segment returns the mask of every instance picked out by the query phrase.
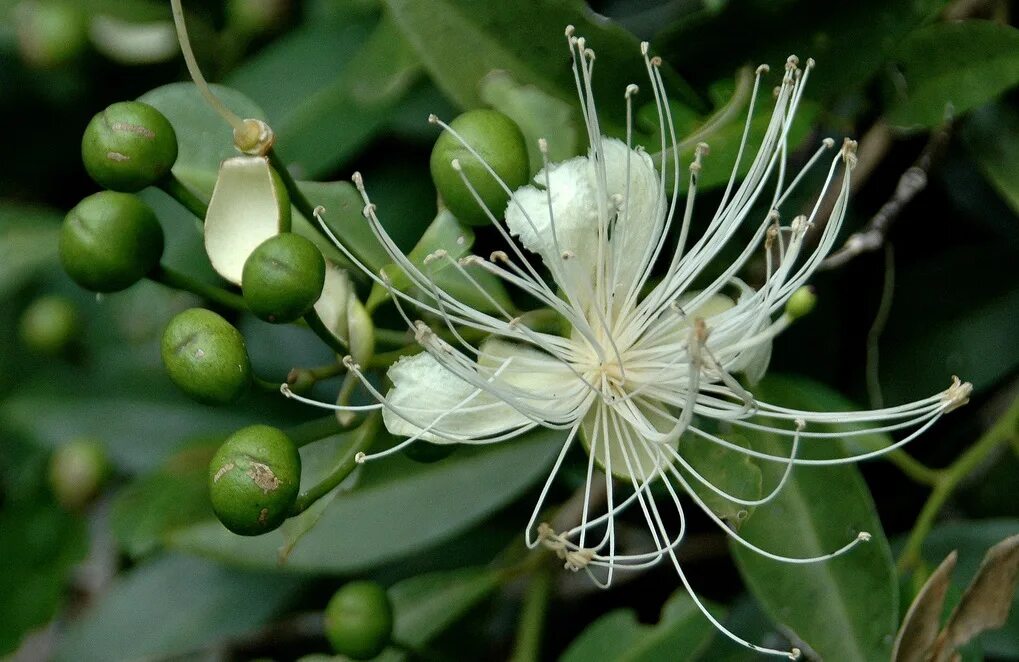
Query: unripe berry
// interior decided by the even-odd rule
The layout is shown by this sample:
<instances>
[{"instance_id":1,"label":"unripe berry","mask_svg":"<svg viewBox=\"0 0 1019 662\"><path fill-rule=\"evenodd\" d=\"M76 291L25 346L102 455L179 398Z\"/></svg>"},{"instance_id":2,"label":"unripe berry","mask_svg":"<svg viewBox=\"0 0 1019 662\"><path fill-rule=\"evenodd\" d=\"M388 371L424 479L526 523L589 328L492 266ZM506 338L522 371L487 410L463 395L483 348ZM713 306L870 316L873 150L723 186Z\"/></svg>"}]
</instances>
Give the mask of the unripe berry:
<instances>
[{"instance_id":1,"label":"unripe berry","mask_svg":"<svg viewBox=\"0 0 1019 662\"><path fill-rule=\"evenodd\" d=\"M452 454L456 449L457 445L445 443L440 444L423 441L418 441L406 447L403 452L406 457L416 462L423 463L431 463L436 462L445 458Z\"/></svg>"},{"instance_id":2,"label":"unripe berry","mask_svg":"<svg viewBox=\"0 0 1019 662\"><path fill-rule=\"evenodd\" d=\"M444 132L437 140L431 153L430 168L433 181L445 205L460 221L473 225L483 225L491 222L488 216L471 193L451 163L456 160L462 173L476 191L485 205L497 219L502 217L510 196L478 159L450 132ZM488 164L511 191L528 183L529 176L529 163L524 137L515 123L503 114L493 110L480 109L466 112L455 119L450 125Z\"/></svg>"},{"instance_id":3,"label":"unripe berry","mask_svg":"<svg viewBox=\"0 0 1019 662\"><path fill-rule=\"evenodd\" d=\"M375 657L383 651L391 639L393 620L392 607L385 589L374 581L353 581L341 587L329 601L324 614L326 636L336 652L356 660L367 660Z\"/></svg>"},{"instance_id":4,"label":"unripe berry","mask_svg":"<svg viewBox=\"0 0 1019 662\"><path fill-rule=\"evenodd\" d=\"M249 536L258 535L278 528L287 517L299 492L301 472L301 459L297 448L288 436L277 428L264 425L254 425L239 430L228 438L213 457L209 470L209 484L213 510L225 527L236 534Z\"/></svg>"},{"instance_id":5,"label":"unripe berry","mask_svg":"<svg viewBox=\"0 0 1019 662\"><path fill-rule=\"evenodd\" d=\"M64 296L50 295L35 299L22 314L19 324L19 334L23 343L31 349L41 354L52 356L62 355L73 346L81 331L81 324L78 313L73 303Z\"/></svg>"},{"instance_id":6,"label":"unripe berry","mask_svg":"<svg viewBox=\"0 0 1019 662\"><path fill-rule=\"evenodd\" d=\"M268 239L258 246L247 259L243 267L242 286L244 299L253 313L265 321L276 323L287 323L298 319L310 310L321 295L325 277L325 262L321 252L311 241L293 233L284 233Z\"/></svg>"},{"instance_id":7,"label":"unripe berry","mask_svg":"<svg viewBox=\"0 0 1019 662\"><path fill-rule=\"evenodd\" d=\"M108 464L103 446L97 441L86 439L78 439L64 445L57 449L51 457L49 468L49 483L59 503L70 510L78 510L85 506L97 495L104 480L108 473Z\"/></svg>"},{"instance_id":8,"label":"unripe berry","mask_svg":"<svg viewBox=\"0 0 1019 662\"><path fill-rule=\"evenodd\" d=\"M162 360L170 378L178 387L195 400L207 404L225 404L235 401L245 392L251 381L250 364L243 336L228 322L217 314L205 309L194 308L176 315L168 324L163 335L161 347Z\"/></svg>"},{"instance_id":9,"label":"unripe berry","mask_svg":"<svg viewBox=\"0 0 1019 662\"><path fill-rule=\"evenodd\" d=\"M812 311L816 304L817 298L816 292L812 286L802 286L795 291L787 301L785 308L786 314L795 320L808 314Z\"/></svg>"},{"instance_id":10,"label":"unripe berry","mask_svg":"<svg viewBox=\"0 0 1019 662\"><path fill-rule=\"evenodd\" d=\"M178 149L176 136L173 127L164 115L153 107L141 102L129 101L114 103L93 117L85 130L82 141L82 156L85 167L92 179L105 188L125 192L135 192L160 181L169 173L177 157Z\"/></svg>"},{"instance_id":11,"label":"unripe berry","mask_svg":"<svg viewBox=\"0 0 1019 662\"><path fill-rule=\"evenodd\" d=\"M159 263L164 247L163 231L152 210L133 195L108 191L103 191L85 198L67 214L61 230L59 241L60 259L65 270L75 282L87 289L99 292L112 292L126 289L155 268Z\"/></svg>"}]
</instances>

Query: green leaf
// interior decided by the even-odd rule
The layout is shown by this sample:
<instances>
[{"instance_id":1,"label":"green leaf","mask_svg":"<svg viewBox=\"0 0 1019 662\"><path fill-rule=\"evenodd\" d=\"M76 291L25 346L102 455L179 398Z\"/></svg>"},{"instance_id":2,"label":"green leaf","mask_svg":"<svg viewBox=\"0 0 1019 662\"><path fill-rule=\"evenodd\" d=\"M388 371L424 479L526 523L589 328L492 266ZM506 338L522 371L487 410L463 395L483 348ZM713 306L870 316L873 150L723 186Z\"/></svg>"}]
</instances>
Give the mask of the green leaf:
<instances>
[{"instance_id":1,"label":"green leaf","mask_svg":"<svg viewBox=\"0 0 1019 662\"><path fill-rule=\"evenodd\" d=\"M553 0L537 3L479 3L468 0L383 0L391 17L413 47L435 82L462 109L482 106L481 86L483 79L492 71L505 69L519 84L529 84L574 106L578 103L572 71L568 65L569 51L563 31L567 25L575 25L577 35L587 38L587 45L597 52L599 64L595 76L595 91L601 121L616 132L625 126L625 105L620 101L628 83L645 83L647 75L637 39L617 25L596 18L583 3L572 0ZM669 89L682 95L686 103L698 106L700 101L667 65L662 72Z\"/></svg>"},{"instance_id":2,"label":"green leaf","mask_svg":"<svg viewBox=\"0 0 1019 662\"><path fill-rule=\"evenodd\" d=\"M130 483L116 497L113 503L111 517L111 530L123 549L132 557L137 558L147 555L161 547L165 536L173 529L207 519L212 515L208 492L208 464L222 438L218 438L212 443L197 443L175 454L157 471Z\"/></svg>"},{"instance_id":3,"label":"green leaf","mask_svg":"<svg viewBox=\"0 0 1019 662\"><path fill-rule=\"evenodd\" d=\"M3 560L3 571L0 576L0 653L2 657L18 648L21 639L28 631L44 624L52 618L63 598L66 582L73 566L85 556L87 548L83 521L69 515L54 505L30 503L21 505L7 504L0 512L0 556Z\"/></svg>"},{"instance_id":4,"label":"green leaf","mask_svg":"<svg viewBox=\"0 0 1019 662\"><path fill-rule=\"evenodd\" d=\"M58 647L56 659L80 662L172 657L198 651L231 636L240 635L261 624L277 613L292 599L300 585L299 580L279 575L243 572L218 566L203 560L179 556L165 556L119 576L100 600L69 626Z\"/></svg>"},{"instance_id":5,"label":"green leaf","mask_svg":"<svg viewBox=\"0 0 1019 662\"><path fill-rule=\"evenodd\" d=\"M680 441L680 451L682 456L701 477L722 491L745 500L759 499L762 494L762 474L757 462L748 455L727 449L708 440L689 434ZM734 503L711 490L689 472L682 470L689 484L712 512L737 528L752 514L753 508ZM746 441L735 434L722 434L727 441L748 448Z\"/></svg>"},{"instance_id":6,"label":"green leaf","mask_svg":"<svg viewBox=\"0 0 1019 662\"><path fill-rule=\"evenodd\" d=\"M407 255L407 259L427 275L431 275L438 287L445 290L461 302L485 312L497 312L497 308L467 279L446 261L441 259L426 265L424 260L435 251L444 250L452 260L456 260L467 253L473 245L475 237L473 230L468 226L462 224L449 212L443 209L435 218L415 246ZM476 268L466 267L467 271L504 310L513 311L514 306L501 282L495 276ZM400 291L415 289L406 273L397 265L386 266L386 274L390 277L392 287ZM371 310L389 297L388 289L376 283L365 305ZM431 294L427 291L421 295L426 301L431 299Z\"/></svg>"},{"instance_id":7,"label":"green leaf","mask_svg":"<svg viewBox=\"0 0 1019 662\"><path fill-rule=\"evenodd\" d=\"M415 647L423 647L449 627L467 614L499 587L499 572L485 568L461 568L455 570L430 573L407 579L392 586L389 591L395 615L393 637L397 641Z\"/></svg>"},{"instance_id":8,"label":"green leaf","mask_svg":"<svg viewBox=\"0 0 1019 662\"><path fill-rule=\"evenodd\" d=\"M213 110L201 96L196 86L189 81L161 86L144 94L138 100L151 105L161 111L173 125L178 139L178 157L173 168L174 174L184 182L199 191L206 200L211 194L221 161L239 155L233 144L233 132L229 124ZM234 113L243 118L265 119L265 113L248 98L236 90L218 85L212 85L214 92Z\"/></svg>"},{"instance_id":9,"label":"green leaf","mask_svg":"<svg viewBox=\"0 0 1019 662\"><path fill-rule=\"evenodd\" d=\"M767 506L759 506L739 531L749 541L770 552L795 557L805 557L829 553L852 541L862 531L868 531L873 538L834 560L807 565L779 563L735 543L731 547L742 577L767 613L823 658L850 662L888 659L896 629L898 613L898 594L891 554L866 486L853 466L844 465L827 467L797 467L782 491ZM758 397L769 402L802 409L825 410L825 404L808 381L769 377L755 390ZM789 453L789 439L766 433L747 434L754 449L783 456ZM832 457L832 441L808 441L802 445L802 457ZM778 481L784 467L778 463L761 463L766 491Z\"/></svg>"},{"instance_id":10,"label":"green leaf","mask_svg":"<svg viewBox=\"0 0 1019 662\"><path fill-rule=\"evenodd\" d=\"M888 120L896 125L932 127L943 123L947 115L955 117L992 99L1019 82L1019 29L1003 24L981 21L967 21L958 23L939 23L916 31L901 44L894 55L901 77L903 93L888 113Z\"/></svg>"},{"instance_id":11,"label":"green leaf","mask_svg":"<svg viewBox=\"0 0 1019 662\"><path fill-rule=\"evenodd\" d=\"M62 215L57 211L4 201L0 205L0 299L5 299L19 289L42 268L57 262L57 243Z\"/></svg>"},{"instance_id":12,"label":"green leaf","mask_svg":"<svg viewBox=\"0 0 1019 662\"><path fill-rule=\"evenodd\" d=\"M307 533L290 555L286 567L295 570L335 573L355 573L419 551L457 534L518 496L546 473L556 452L561 448L562 434L544 430L488 448L463 450L437 464L421 465L397 456L366 465L356 487L332 501L313 530ZM264 568L277 568L277 549L286 541L279 530L253 539L233 535L214 520L174 532L170 542L173 547L245 565Z\"/></svg>"},{"instance_id":13,"label":"green leaf","mask_svg":"<svg viewBox=\"0 0 1019 662\"><path fill-rule=\"evenodd\" d=\"M682 590L673 595L664 606L658 623L652 626L640 623L635 612L630 609L614 610L596 620L579 635L560 658L560 662L653 662L666 659L676 659L676 655L682 655L682 659L694 660L709 646L717 631L700 611L686 592ZM723 615L718 607L708 606L714 615L720 619Z\"/></svg>"},{"instance_id":14,"label":"green leaf","mask_svg":"<svg viewBox=\"0 0 1019 662\"><path fill-rule=\"evenodd\" d=\"M1015 109L999 103L986 106L971 113L962 127L962 137L973 158L987 179L1018 216L1019 214L1019 178L1015 177L1019 169L1019 113Z\"/></svg>"}]
</instances>

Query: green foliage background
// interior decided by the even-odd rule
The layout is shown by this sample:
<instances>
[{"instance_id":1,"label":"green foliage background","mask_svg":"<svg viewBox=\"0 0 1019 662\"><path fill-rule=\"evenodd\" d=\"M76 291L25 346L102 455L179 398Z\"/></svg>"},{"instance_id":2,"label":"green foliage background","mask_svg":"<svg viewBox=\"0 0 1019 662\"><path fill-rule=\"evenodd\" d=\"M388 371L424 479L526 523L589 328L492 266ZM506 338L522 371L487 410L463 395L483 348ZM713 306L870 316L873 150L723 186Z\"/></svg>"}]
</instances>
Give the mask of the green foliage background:
<instances>
[{"instance_id":1,"label":"green foliage background","mask_svg":"<svg viewBox=\"0 0 1019 662\"><path fill-rule=\"evenodd\" d=\"M810 568L779 566L728 545L708 519L694 517L681 557L692 583L733 630L758 643L780 647L804 641L827 660L886 660L902 614L927 574L952 548L961 552L954 601L989 545L1019 530L1019 419L1014 402L1019 357L1019 6L1007 1L619 0L526 0L498 3L463 0L308 0L289 2L269 25L244 31L227 3L186 2L198 59L236 113L266 118L277 132L280 155L303 185L310 198L337 212L337 228L359 256L376 269L387 262L360 221L360 202L347 180L354 169L364 173L384 221L400 245L410 250L436 212L426 162L436 131L424 118L482 106L510 107L558 128L564 156L584 150L570 118L576 101L562 27L573 23L597 51L596 91L608 132L623 130L625 84L644 81L639 39L661 55L679 129L688 135L731 97L740 68L766 61L777 71L790 52L818 60L794 138L801 161L825 136L858 138L867 171L852 199L846 233L861 229L894 194L900 176L933 146L926 188L899 213L889 234L894 270L881 249L816 277L819 307L778 339L766 390L770 399L807 408L839 409L868 404L879 383L885 403L898 404L941 391L954 373L974 383L973 400L905 449L926 467L949 467L997 423L996 442L951 489L916 557L894 563L932 488L906 459L798 472L780 499L750 515L742 530L748 538L784 553L821 553L868 529L875 540L845 558ZM168 23L168 2L82 0L85 36L69 58L46 64L28 58L23 7L57 0L0 0L0 311L0 654L73 660L294 658L328 650L315 616L347 577L369 577L388 585L396 612L396 639L426 659L503 659L508 657L577 660L738 660L749 655L713 632L664 563L605 593L556 568L539 645L528 650L516 625L526 584L539 581L524 560L520 533L557 449L558 436L548 432L486 450L462 450L434 465L399 458L367 466L343 490L270 535L240 540L211 516L205 482L208 459L226 434L247 423L298 426L315 413L270 393L254 392L237 406L219 410L193 404L173 388L159 364L159 335L171 315L199 301L151 282L99 299L75 287L58 267L55 238L64 212L95 189L80 164L80 135L89 118L112 101L142 97L168 114L182 143L177 176L208 196L220 160L232 154L230 134L187 82L176 53L146 63L138 53L111 56L111 44L138 22ZM66 512L55 503L45 479L51 450L81 436L102 441L116 470L99 499L84 512ZM280 383L290 369L327 363L331 352L305 329L272 327L236 314L259 376ZM84 322L75 352L54 358L35 353L18 334L18 319L33 299L53 292L70 298ZM167 264L215 284L195 220L159 189L142 192L167 233ZM711 135L702 214L725 181L743 123L737 116ZM966 660L1019 659L1019 616L981 638L962 651ZM341 457L350 434L337 434L307 450L304 480L311 484ZM891 307L879 339L871 333L888 278L895 278ZM563 502L583 477L578 456L554 493ZM316 387L321 400L333 399L337 380ZM96 31L98 18L113 19L122 32ZM878 435L855 442L868 449L890 443ZM395 646L381 656L388 661L409 655Z\"/></svg>"}]
</instances>

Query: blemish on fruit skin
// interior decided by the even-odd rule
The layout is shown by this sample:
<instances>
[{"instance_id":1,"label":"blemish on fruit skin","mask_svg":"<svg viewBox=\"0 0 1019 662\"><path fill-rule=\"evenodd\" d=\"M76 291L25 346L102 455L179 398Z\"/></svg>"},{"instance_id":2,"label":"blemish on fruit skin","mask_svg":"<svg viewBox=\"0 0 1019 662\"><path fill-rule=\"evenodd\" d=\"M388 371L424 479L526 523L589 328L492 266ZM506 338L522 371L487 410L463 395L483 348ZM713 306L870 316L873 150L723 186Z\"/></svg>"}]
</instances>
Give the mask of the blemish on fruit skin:
<instances>
[{"instance_id":1,"label":"blemish on fruit skin","mask_svg":"<svg viewBox=\"0 0 1019 662\"><path fill-rule=\"evenodd\" d=\"M256 485L262 490L264 494L274 491L282 484L268 465L258 462L252 461L250 466L245 473L249 476Z\"/></svg>"},{"instance_id":2,"label":"blemish on fruit skin","mask_svg":"<svg viewBox=\"0 0 1019 662\"><path fill-rule=\"evenodd\" d=\"M236 466L232 463L227 463L218 470L214 476L213 481L216 484L220 478Z\"/></svg>"},{"instance_id":3,"label":"blemish on fruit skin","mask_svg":"<svg viewBox=\"0 0 1019 662\"><path fill-rule=\"evenodd\" d=\"M268 508L264 508L259 512L258 522L263 525L266 523L269 513Z\"/></svg>"}]
</instances>

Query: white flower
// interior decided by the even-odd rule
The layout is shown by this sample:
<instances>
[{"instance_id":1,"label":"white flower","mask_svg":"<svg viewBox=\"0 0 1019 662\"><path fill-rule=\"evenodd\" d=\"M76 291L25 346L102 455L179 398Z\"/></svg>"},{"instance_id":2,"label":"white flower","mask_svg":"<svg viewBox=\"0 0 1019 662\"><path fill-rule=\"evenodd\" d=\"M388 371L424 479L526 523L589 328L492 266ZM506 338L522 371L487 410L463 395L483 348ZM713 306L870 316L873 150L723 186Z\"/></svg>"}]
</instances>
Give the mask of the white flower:
<instances>
[{"instance_id":1,"label":"white flower","mask_svg":"<svg viewBox=\"0 0 1019 662\"><path fill-rule=\"evenodd\" d=\"M513 192L507 210L486 210L507 246L487 259L473 254L458 260L439 250L420 269L397 249L379 222L358 174L354 179L365 200L365 216L383 246L421 294L413 295L393 289L384 275L367 274L387 287L425 352L398 361L387 373L393 387L383 395L348 357L347 366L377 398L387 429L408 439L390 450L359 458L363 461L387 455L414 441L479 444L507 441L539 426L566 430L566 440L527 526L526 541L530 548L542 544L556 551L572 570L585 569L600 585L609 585L617 568L644 568L667 557L706 618L733 640L762 653L793 657L799 653L757 647L727 630L703 608L674 555L685 531L667 531L664 519L683 518L683 492L738 543L778 561L813 563L844 553L870 536L863 532L840 549L817 558L784 558L756 547L718 517L690 485L691 479L730 501L749 507L766 503L780 491L794 466L853 462L883 454L910 441L967 399L971 386L956 381L948 390L907 405L856 413L799 411L760 401L735 378L738 372L755 382L766 369L772 341L796 316L786 305L832 248L846 211L856 144L848 140L831 159L819 201L842 170L844 175L830 216L818 219L820 202L806 215L782 224L781 205L804 173L835 146L827 139L797 176L790 177L786 167L788 133L813 62L800 69L795 58L788 59L768 129L741 184L735 182L737 163L719 206L696 241L690 234L698 177L707 148L699 145L689 171L689 187L683 205L669 192L680 190L679 150L657 60L641 45L662 127L661 164L632 143L602 136L591 90L592 50L567 30L590 147L587 155L544 167L530 185ZM681 438L694 436L785 468L780 483L766 496L751 501L727 493L697 473L684 457ZM530 327L527 314L516 318L488 297L498 314L488 314L468 306L437 286L432 273L439 268L458 270L485 295L470 273L476 269L492 273L558 313L572 329L565 337ZM556 531L538 519L552 481L578 439L589 455L582 520L568 530ZM796 456L800 439L842 437L902 429L911 431L889 448L850 457L811 461ZM789 455L777 456L753 451L714 435L710 422L783 435L789 442ZM617 547L615 518L631 506L646 520L655 548L647 553L623 554ZM705 268L747 227L753 234L736 258L709 279ZM736 278L746 261L764 251L768 277L757 291ZM596 516L590 495L597 481L604 481L605 510ZM441 334L410 314L406 303L444 323ZM489 338L475 348L458 333L462 327L486 333ZM649 488L661 480L671 503L663 507ZM811 424L845 425L845 432L811 431ZM629 118L637 88L631 84L624 93ZM812 250L805 241L811 227L820 233ZM760 67L755 78L754 99L767 68ZM751 106L740 151L742 160L750 125ZM621 495L612 475L625 485Z\"/></svg>"}]
</instances>

